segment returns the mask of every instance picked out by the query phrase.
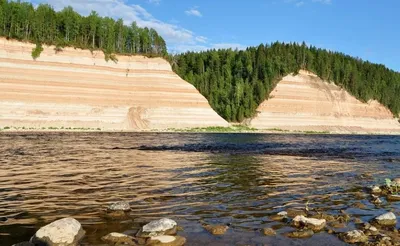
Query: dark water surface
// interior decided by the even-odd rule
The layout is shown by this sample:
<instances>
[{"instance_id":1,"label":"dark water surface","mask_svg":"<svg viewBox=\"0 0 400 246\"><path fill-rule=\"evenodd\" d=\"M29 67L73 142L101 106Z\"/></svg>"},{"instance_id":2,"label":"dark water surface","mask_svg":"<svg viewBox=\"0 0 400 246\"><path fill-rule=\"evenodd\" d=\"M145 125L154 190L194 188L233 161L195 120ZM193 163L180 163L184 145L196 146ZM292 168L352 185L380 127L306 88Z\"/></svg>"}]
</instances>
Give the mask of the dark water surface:
<instances>
[{"instance_id":1,"label":"dark water surface","mask_svg":"<svg viewBox=\"0 0 400 246\"><path fill-rule=\"evenodd\" d=\"M358 217L365 221L381 213L392 209L396 214L400 213L400 203L385 202L381 207L376 207L369 202L368 195L363 198L358 195L367 186L378 182L383 184L385 178L400 177L400 136L292 135L270 134L207 134L133 133L1 133L0 138L0 216L8 217L7 222L0 222L0 245L5 246L29 239L41 226L60 218L71 216L79 220L87 233L83 245L103 245L99 238L111 232L135 233L139 227L150 220L168 216L175 220L185 229L180 234L188 239L188 245L345 245L335 236L322 231L309 239L289 239L280 234L292 230L286 225L271 221L268 216L291 207L304 207L308 200L310 208L318 208L332 214L339 214L343 209L354 218ZM120 200L129 201L132 208L130 218L120 221L107 220L102 216L108 204ZM201 223L216 224L232 224L230 229L225 236L211 236L202 228ZM272 227L278 230L278 237L264 237L259 229ZM368 208L363 210L352 207L353 202L361 202ZM351 222L344 231L355 228Z\"/></svg>"}]
</instances>

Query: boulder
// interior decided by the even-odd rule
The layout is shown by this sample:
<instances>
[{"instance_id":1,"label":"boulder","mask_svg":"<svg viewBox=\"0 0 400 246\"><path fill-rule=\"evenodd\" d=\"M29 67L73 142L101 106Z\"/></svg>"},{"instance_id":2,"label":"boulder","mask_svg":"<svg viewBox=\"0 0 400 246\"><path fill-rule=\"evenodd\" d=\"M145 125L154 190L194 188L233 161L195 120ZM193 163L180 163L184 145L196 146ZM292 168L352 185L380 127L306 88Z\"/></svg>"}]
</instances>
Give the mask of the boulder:
<instances>
[{"instance_id":1,"label":"boulder","mask_svg":"<svg viewBox=\"0 0 400 246\"><path fill-rule=\"evenodd\" d=\"M129 203L121 201L119 202L114 203L110 205L109 205L107 209L109 212L118 211L122 211L126 212L131 210Z\"/></svg>"},{"instance_id":2,"label":"boulder","mask_svg":"<svg viewBox=\"0 0 400 246\"><path fill-rule=\"evenodd\" d=\"M102 240L103 241L111 245L123 245L136 246L136 243L134 242L134 238L130 236L124 234L113 232L101 238Z\"/></svg>"},{"instance_id":3,"label":"boulder","mask_svg":"<svg viewBox=\"0 0 400 246\"><path fill-rule=\"evenodd\" d=\"M314 231L309 229L305 230L301 230L297 231L289 232L285 234L287 237L294 238L308 238L313 236L314 235Z\"/></svg>"},{"instance_id":4,"label":"boulder","mask_svg":"<svg viewBox=\"0 0 400 246\"><path fill-rule=\"evenodd\" d=\"M368 241L368 237L365 235L363 231L359 230L355 230L342 234L342 236L341 237L344 242L352 244L357 243L364 243Z\"/></svg>"},{"instance_id":5,"label":"boulder","mask_svg":"<svg viewBox=\"0 0 400 246\"><path fill-rule=\"evenodd\" d=\"M384 214L383 214L377 217L373 220L373 222L381 226L395 226L397 224L397 220L396 216L393 212L389 212Z\"/></svg>"},{"instance_id":6,"label":"boulder","mask_svg":"<svg viewBox=\"0 0 400 246\"><path fill-rule=\"evenodd\" d=\"M181 246L185 245L186 241L187 240L183 237L179 236L161 235L163 236L158 236L150 237L149 241L148 241L147 245L154 246Z\"/></svg>"},{"instance_id":7,"label":"boulder","mask_svg":"<svg viewBox=\"0 0 400 246\"><path fill-rule=\"evenodd\" d=\"M275 236L276 234L275 230L271 228L263 228L263 234L266 236Z\"/></svg>"},{"instance_id":8,"label":"boulder","mask_svg":"<svg viewBox=\"0 0 400 246\"><path fill-rule=\"evenodd\" d=\"M80 240L84 237L85 233L81 225L78 221L73 218L65 218L53 222L39 229L33 237L32 236L31 243L42 245L43 244L49 246L75 246L79 244Z\"/></svg>"},{"instance_id":9,"label":"boulder","mask_svg":"<svg viewBox=\"0 0 400 246\"><path fill-rule=\"evenodd\" d=\"M324 219L307 218L301 215L299 215L294 218L292 222L293 226L298 227L305 227L314 231L319 231L323 229L326 225L326 220Z\"/></svg>"},{"instance_id":10,"label":"boulder","mask_svg":"<svg viewBox=\"0 0 400 246\"><path fill-rule=\"evenodd\" d=\"M224 225L203 225L204 229L205 229L209 232L214 235L224 235L229 228L228 226Z\"/></svg>"},{"instance_id":11,"label":"boulder","mask_svg":"<svg viewBox=\"0 0 400 246\"><path fill-rule=\"evenodd\" d=\"M175 235L177 232L177 224L175 221L168 218L161 218L163 219L153 221L143 226L141 230L138 232L138 236L141 237L153 237L165 235Z\"/></svg>"},{"instance_id":12,"label":"boulder","mask_svg":"<svg viewBox=\"0 0 400 246\"><path fill-rule=\"evenodd\" d=\"M400 178L397 178L393 179L393 182L399 184L400 184Z\"/></svg>"}]
</instances>

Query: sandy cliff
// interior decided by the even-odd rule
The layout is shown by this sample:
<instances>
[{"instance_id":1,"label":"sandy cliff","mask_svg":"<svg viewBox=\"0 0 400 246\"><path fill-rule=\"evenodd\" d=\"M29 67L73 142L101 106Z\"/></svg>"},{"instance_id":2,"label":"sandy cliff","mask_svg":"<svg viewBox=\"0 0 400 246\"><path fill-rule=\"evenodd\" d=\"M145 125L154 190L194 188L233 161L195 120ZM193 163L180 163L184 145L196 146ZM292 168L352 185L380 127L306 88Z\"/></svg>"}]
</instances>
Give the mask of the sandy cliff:
<instances>
[{"instance_id":1,"label":"sandy cliff","mask_svg":"<svg viewBox=\"0 0 400 246\"><path fill-rule=\"evenodd\" d=\"M102 52L65 48L60 52L56 52L54 48L46 46L40 57L35 62L31 56L33 44L10 41L0 38L0 127L8 126L21 127L66 127L101 128L107 130L138 130L215 126L228 126L227 122L214 112L205 98L191 85L172 72L171 68L168 62L160 58L148 58L140 56L118 56L118 62L106 62Z\"/></svg>"},{"instance_id":2,"label":"sandy cliff","mask_svg":"<svg viewBox=\"0 0 400 246\"><path fill-rule=\"evenodd\" d=\"M251 126L263 129L268 129L277 128L287 130L310 131L352 132L383 133L389 133L400 132L400 123L395 119L390 111L376 101L372 101L368 103L363 103L339 87L331 83L324 82L315 75L306 71L301 71L297 76L290 75L283 78L270 95L269 99L262 103L258 109L258 115L251 122Z\"/></svg>"}]
</instances>

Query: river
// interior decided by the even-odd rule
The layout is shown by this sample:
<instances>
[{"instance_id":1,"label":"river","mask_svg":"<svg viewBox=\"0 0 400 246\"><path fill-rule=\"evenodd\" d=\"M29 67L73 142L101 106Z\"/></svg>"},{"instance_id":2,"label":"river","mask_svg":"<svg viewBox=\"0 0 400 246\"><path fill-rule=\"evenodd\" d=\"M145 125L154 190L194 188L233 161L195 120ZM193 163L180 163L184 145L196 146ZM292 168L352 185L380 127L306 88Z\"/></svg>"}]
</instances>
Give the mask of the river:
<instances>
[{"instance_id":1,"label":"river","mask_svg":"<svg viewBox=\"0 0 400 246\"><path fill-rule=\"evenodd\" d=\"M269 134L126 133L0 133L0 217L6 217L8 221L0 222L0 245L8 245L27 240L42 226L62 217L73 217L80 221L87 233L82 245L104 245L99 238L111 232L123 232L133 235L145 222L165 216L175 220L185 229L178 234L187 238L189 245L346 245L336 236L323 231L308 239L290 239L282 234L293 229L284 223L272 221L269 216L288 208L308 206L332 214L348 213L352 218L359 218L366 221L383 212L392 210L399 215L400 203L384 201L383 205L377 207L370 202L364 188L372 184L384 184L385 178L400 177L400 136ZM110 220L104 217L104 211L109 204L120 200L129 202L132 208L129 218L122 220ZM230 228L224 236L213 236L201 227L205 224L229 224ZM272 227L279 233L276 237L262 236L261 228ZM360 209L353 206L355 202L362 202L367 208ZM354 222L350 222L343 232L355 228Z\"/></svg>"}]
</instances>

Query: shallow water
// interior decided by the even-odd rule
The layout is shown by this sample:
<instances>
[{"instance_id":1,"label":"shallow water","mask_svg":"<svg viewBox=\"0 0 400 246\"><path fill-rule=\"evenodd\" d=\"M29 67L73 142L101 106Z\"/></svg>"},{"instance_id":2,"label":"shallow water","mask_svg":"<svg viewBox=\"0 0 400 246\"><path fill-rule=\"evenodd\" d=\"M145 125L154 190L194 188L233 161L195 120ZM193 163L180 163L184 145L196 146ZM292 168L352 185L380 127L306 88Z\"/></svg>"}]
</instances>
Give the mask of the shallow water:
<instances>
[{"instance_id":1,"label":"shallow water","mask_svg":"<svg viewBox=\"0 0 400 246\"><path fill-rule=\"evenodd\" d=\"M275 134L196 134L144 133L1 133L0 138L0 216L8 216L8 221L0 223L0 245L9 245L29 239L39 227L65 216L72 216L82 223L87 233L83 245L102 245L100 238L110 232L124 232L133 235L141 225L153 219L169 216L185 229L178 234L186 237L190 245L346 245L335 236L322 231L309 239L289 239L281 234L293 229L284 224L271 221L268 216L291 207L304 207L308 200L310 207L332 214L339 214L343 209L354 218L358 217L365 221L385 211L392 210L399 214L400 203L385 202L379 208L370 203L368 197L359 197L359 193L370 184L383 183L385 178L400 177L400 136L291 135ZM120 200L131 202L132 211L129 218L122 220L107 220L103 215L108 204ZM201 223L214 224L231 224L229 231L223 236L212 236L202 228ZM263 237L260 229L271 226L277 230L278 237ZM363 202L368 208L363 210L352 207L353 202ZM351 222L344 231L355 228Z\"/></svg>"}]
</instances>

